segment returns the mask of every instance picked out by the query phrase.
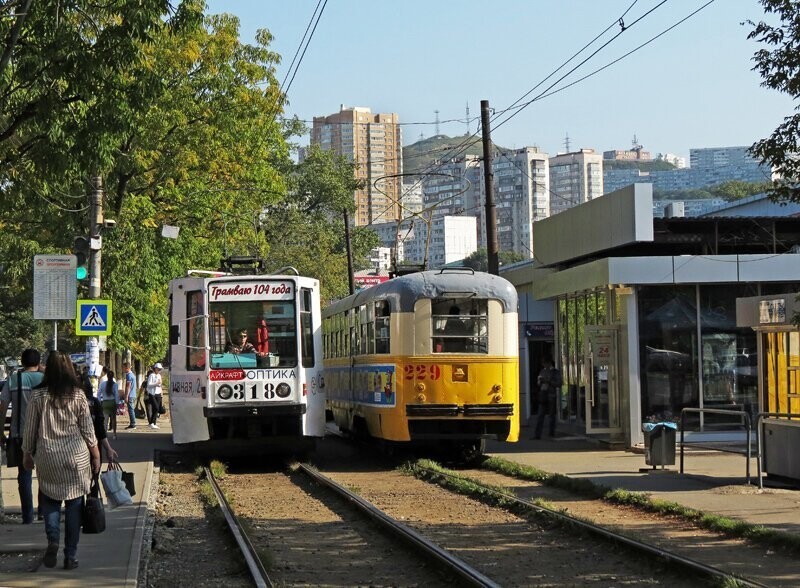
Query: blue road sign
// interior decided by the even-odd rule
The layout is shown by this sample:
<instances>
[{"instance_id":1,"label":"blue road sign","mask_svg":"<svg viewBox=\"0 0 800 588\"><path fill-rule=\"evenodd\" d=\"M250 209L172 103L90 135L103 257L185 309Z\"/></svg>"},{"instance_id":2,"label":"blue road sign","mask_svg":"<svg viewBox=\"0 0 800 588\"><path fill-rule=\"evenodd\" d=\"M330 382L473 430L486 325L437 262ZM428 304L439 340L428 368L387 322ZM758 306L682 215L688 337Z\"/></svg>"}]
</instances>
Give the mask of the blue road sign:
<instances>
[{"instance_id":1,"label":"blue road sign","mask_svg":"<svg viewBox=\"0 0 800 588\"><path fill-rule=\"evenodd\" d=\"M77 307L75 329L76 334L81 335L88 335L107 336L111 334L112 326L112 300L77 300Z\"/></svg>"}]
</instances>

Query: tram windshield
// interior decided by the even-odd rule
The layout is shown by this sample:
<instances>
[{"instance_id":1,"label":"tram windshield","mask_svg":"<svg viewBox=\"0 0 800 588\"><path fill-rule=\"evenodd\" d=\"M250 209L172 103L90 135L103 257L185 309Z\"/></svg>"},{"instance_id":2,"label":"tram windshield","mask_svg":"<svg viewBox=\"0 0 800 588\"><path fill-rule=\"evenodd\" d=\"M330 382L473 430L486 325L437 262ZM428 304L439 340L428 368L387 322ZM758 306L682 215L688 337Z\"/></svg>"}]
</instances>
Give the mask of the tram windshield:
<instances>
[{"instance_id":1,"label":"tram windshield","mask_svg":"<svg viewBox=\"0 0 800 588\"><path fill-rule=\"evenodd\" d=\"M211 369L271 367L296 367L298 362L297 351L296 310L294 300L262 300L260 301L232 301L209 303L209 338L211 350L210 365Z\"/></svg>"},{"instance_id":2,"label":"tram windshield","mask_svg":"<svg viewBox=\"0 0 800 588\"><path fill-rule=\"evenodd\" d=\"M488 332L487 327L488 305L486 299L447 297L432 300L432 348L434 353L450 352L463 353L488 353Z\"/></svg>"}]
</instances>

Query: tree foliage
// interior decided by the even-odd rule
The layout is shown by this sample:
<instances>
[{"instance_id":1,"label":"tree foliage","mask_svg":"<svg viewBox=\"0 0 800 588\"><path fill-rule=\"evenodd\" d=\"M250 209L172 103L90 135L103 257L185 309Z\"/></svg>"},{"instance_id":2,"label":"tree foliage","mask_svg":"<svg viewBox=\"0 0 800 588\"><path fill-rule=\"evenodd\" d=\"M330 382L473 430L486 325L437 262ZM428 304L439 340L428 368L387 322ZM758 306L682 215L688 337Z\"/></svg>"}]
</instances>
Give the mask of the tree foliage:
<instances>
[{"instance_id":1,"label":"tree foliage","mask_svg":"<svg viewBox=\"0 0 800 588\"><path fill-rule=\"evenodd\" d=\"M486 248L480 248L463 260L463 265L477 271L488 272L488 252ZM526 258L522 255L513 251L501 250L499 253L499 265L502 266L522 261Z\"/></svg>"},{"instance_id":2,"label":"tree foliage","mask_svg":"<svg viewBox=\"0 0 800 588\"><path fill-rule=\"evenodd\" d=\"M800 52L800 4L783 0L759 0L767 15L776 15L779 23L773 23L763 20L757 23L749 21L753 28L747 38L765 45L755 53L753 59L756 65L753 69L762 76L762 86L788 94L796 101L800 93L800 61L797 57ZM757 158L776 169L782 177L773 183L772 197L777 200L800 201L800 159L798 155L800 151L800 113L795 105L795 113L786 117L770 136L753 144L749 151Z\"/></svg>"},{"instance_id":3,"label":"tree foliage","mask_svg":"<svg viewBox=\"0 0 800 588\"><path fill-rule=\"evenodd\" d=\"M344 211L352 212L354 208L353 192L362 185L355 175L355 166L343 158L312 144L304 158L287 177L289 192L287 198L268 207L262 221L265 237L270 244L269 266L274 270L287 265L295 267L302 274L320 277L323 301L342 298L349 293L344 222ZM351 245L356 269L366 266L369 251L380 244L375 232L364 227L351 227Z\"/></svg>"},{"instance_id":4,"label":"tree foliage","mask_svg":"<svg viewBox=\"0 0 800 588\"><path fill-rule=\"evenodd\" d=\"M114 300L114 331L108 345L116 350L131 349L136 357L148 362L163 357L167 339L167 282L192 268L215 269L224 255L249 254L267 258L273 270L287 264L321 280L331 298L347 292L342 210L352 206L353 168L313 149L301 164L291 163L289 139L304 129L297 120L281 121L283 99L274 72L280 57L269 49L271 34L260 30L254 45L240 43L238 18L228 15L207 15L201 0L182 0L175 8L157 0L98 4L83 0L58 3L33 3L25 19L0 19L0 43L9 60L0 70L0 311L0 354L18 355L20 347L43 342L51 326L31 320L32 282L31 261L35 253L69 253L74 237L89 232L87 189L92 175L105 179L105 216L117 220L116 229L103 234L103 296ZM357 229L352 236L357 259L363 259L377 240L373 232ZM160 228L165 224L181 227L178 239L163 239ZM75 337L76 350L84 345Z\"/></svg>"},{"instance_id":5,"label":"tree foliage","mask_svg":"<svg viewBox=\"0 0 800 588\"><path fill-rule=\"evenodd\" d=\"M709 188L709 190L713 196L718 197L730 202L742 199L757 194L761 194L769 192L773 186L772 182L747 182L736 180L730 180Z\"/></svg>"}]
</instances>

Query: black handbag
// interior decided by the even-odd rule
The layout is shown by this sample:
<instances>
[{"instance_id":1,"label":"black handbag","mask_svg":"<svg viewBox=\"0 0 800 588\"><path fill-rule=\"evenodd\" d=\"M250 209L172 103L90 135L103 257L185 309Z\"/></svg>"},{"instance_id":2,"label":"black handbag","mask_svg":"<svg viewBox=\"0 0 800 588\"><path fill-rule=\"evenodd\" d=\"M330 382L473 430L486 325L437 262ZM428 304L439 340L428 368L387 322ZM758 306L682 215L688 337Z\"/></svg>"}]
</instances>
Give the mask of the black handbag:
<instances>
[{"instance_id":1,"label":"black handbag","mask_svg":"<svg viewBox=\"0 0 800 588\"><path fill-rule=\"evenodd\" d=\"M134 472L131 472L122 470L122 475L121 473L122 480L131 496L136 496L135 485L135 478Z\"/></svg>"},{"instance_id":2,"label":"black handbag","mask_svg":"<svg viewBox=\"0 0 800 588\"><path fill-rule=\"evenodd\" d=\"M7 440L5 449L6 453L6 463L8 467L23 467L23 457L21 431L22 426L21 419L22 374L23 372L17 371L17 385L16 404L12 400L13 409L13 413L16 413L17 419L16 436L12 430Z\"/></svg>"},{"instance_id":3,"label":"black handbag","mask_svg":"<svg viewBox=\"0 0 800 588\"><path fill-rule=\"evenodd\" d=\"M6 463L8 467L22 467L23 456L22 447L22 439L11 437L6 442Z\"/></svg>"},{"instance_id":4,"label":"black handbag","mask_svg":"<svg viewBox=\"0 0 800 588\"><path fill-rule=\"evenodd\" d=\"M98 476L93 473L90 491L85 500L82 516L82 529L84 534L95 534L102 533L106 527L105 511L100 492Z\"/></svg>"}]
</instances>

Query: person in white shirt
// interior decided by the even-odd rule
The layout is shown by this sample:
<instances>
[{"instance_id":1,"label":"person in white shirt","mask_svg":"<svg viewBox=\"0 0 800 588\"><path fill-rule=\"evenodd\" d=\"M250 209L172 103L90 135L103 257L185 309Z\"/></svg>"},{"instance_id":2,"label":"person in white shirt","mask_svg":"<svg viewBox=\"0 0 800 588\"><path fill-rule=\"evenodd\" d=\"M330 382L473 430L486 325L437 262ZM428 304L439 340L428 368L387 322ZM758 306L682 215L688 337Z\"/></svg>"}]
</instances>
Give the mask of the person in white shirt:
<instances>
[{"instance_id":1,"label":"person in white shirt","mask_svg":"<svg viewBox=\"0 0 800 588\"><path fill-rule=\"evenodd\" d=\"M161 372L163 368L162 363L155 363L153 367L153 373L148 376L147 383L147 392L148 394L147 401L150 405L151 409L149 417L149 426L153 429L158 429L157 421L162 409L162 379Z\"/></svg>"}]
</instances>

